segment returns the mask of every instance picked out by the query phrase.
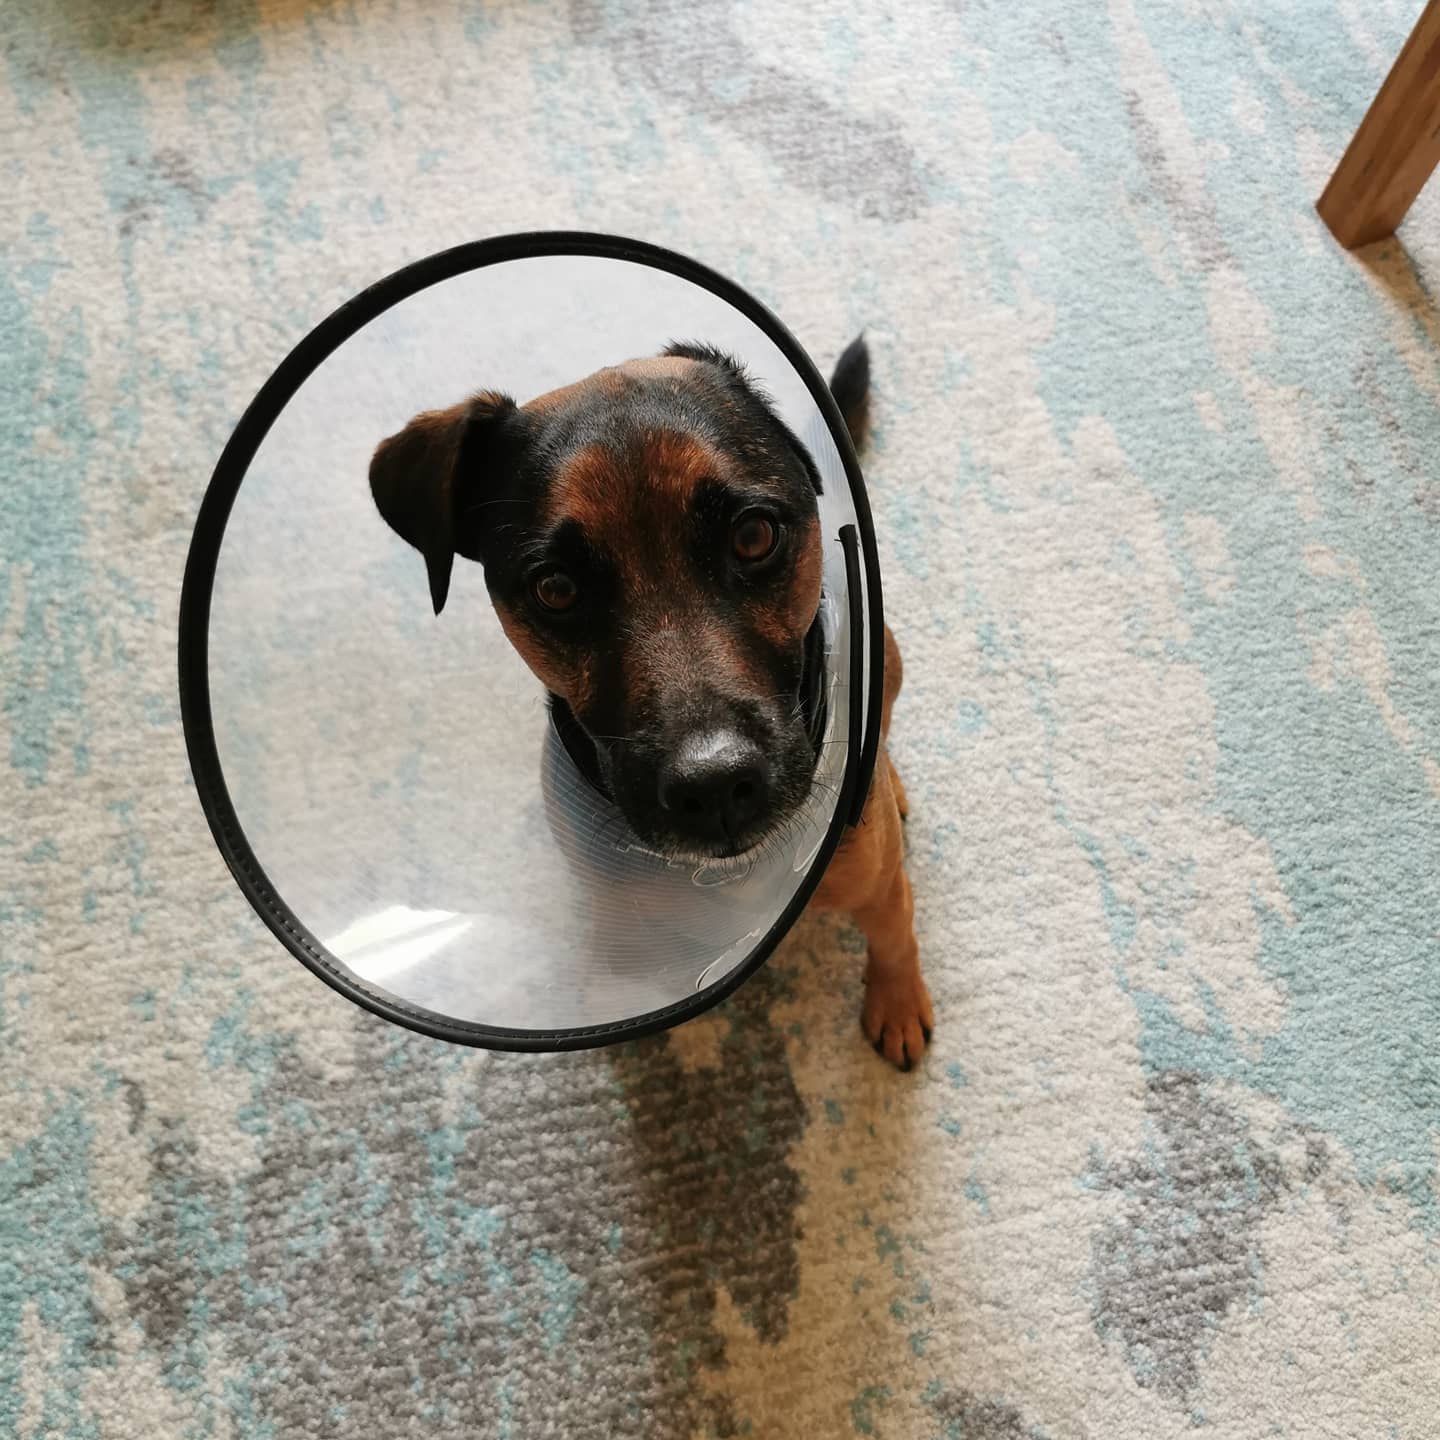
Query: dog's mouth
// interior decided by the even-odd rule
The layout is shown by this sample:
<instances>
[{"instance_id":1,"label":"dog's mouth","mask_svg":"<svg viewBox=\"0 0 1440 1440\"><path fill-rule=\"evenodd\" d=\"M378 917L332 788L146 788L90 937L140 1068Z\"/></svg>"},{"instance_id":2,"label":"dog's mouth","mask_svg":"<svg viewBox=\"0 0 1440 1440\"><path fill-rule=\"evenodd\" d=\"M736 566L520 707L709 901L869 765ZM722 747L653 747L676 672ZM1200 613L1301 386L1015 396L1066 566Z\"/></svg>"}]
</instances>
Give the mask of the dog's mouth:
<instances>
[{"instance_id":1,"label":"dog's mouth","mask_svg":"<svg viewBox=\"0 0 1440 1440\"><path fill-rule=\"evenodd\" d=\"M744 875L763 859L785 848L793 832L807 796L783 814L777 815L767 826L761 827L753 838L744 837L738 842L725 841L709 847L692 842L668 843L654 852L666 860L678 864L702 867L717 880Z\"/></svg>"},{"instance_id":2,"label":"dog's mouth","mask_svg":"<svg viewBox=\"0 0 1440 1440\"><path fill-rule=\"evenodd\" d=\"M621 759L625 742L599 744L560 696L551 696L551 716L557 735L579 774L595 791L620 809L636 837L649 849L668 860L743 870L785 843L813 790L815 772L824 743L827 715L826 654L822 627L818 615L804 641L804 661L793 709L774 727L763 757L767 770L768 804L737 823L714 827L715 834L687 834L650 798L657 787L652 779L638 785L625 783Z\"/></svg>"},{"instance_id":3,"label":"dog's mouth","mask_svg":"<svg viewBox=\"0 0 1440 1440\"><path fill-rule=\"evenodd\" d=\"M630 827L645 849L671 864L702 866L717 879L742 876L768 856L784 852L797 832L810 792L808 786L792 800L778 806L761 822L746 828L735 835L708 841L688 836L682 836L631 821Z\"/></svg>"}]
</instances>

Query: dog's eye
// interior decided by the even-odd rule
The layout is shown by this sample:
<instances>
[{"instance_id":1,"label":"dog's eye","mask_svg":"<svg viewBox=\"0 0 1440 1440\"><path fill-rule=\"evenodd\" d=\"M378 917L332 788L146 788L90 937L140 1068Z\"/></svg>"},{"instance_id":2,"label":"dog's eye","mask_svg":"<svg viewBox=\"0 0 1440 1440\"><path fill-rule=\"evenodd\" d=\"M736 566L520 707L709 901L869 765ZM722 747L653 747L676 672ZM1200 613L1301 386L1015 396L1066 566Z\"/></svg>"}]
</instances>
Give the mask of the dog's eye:
<instances>
[{"instance_id":1,"label":"dog's eye","mask_svg":"<svg viewBox=\"0 0 1440 1440\"><path fill-rule=\"evenodd\" d=\"M535 599L546 610L559 613L572 609L579 597L578 587L572 577L560 570L544 572L534 579L531 586Z\"/></svg>"},{"instance_id":2,"label":"dog's eye","mask_svg":"<svg viewBox=\"0 0 1440 1440\"><path fill-rule=\"evenodd\" d=\"M778 539L778 530L776 524L761 512L750 512L740 516L732 527L731 536L732 549L737 558L748 563L758 562L768 557L775 549Z\"/></svg>"}]
</instances>

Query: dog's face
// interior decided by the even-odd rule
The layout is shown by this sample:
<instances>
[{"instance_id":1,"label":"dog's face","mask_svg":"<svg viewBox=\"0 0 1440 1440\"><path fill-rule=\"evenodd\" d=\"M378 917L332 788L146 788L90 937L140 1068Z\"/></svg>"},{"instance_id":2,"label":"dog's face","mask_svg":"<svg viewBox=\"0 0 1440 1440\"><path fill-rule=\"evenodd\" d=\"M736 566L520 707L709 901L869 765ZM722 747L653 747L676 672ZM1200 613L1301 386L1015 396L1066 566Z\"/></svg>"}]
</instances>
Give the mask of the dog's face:
<instances>
[{"instance_id":1,"label":"dog's face","mask_svg":"<svg viewBox=\"0 0 1440 1440\"><path fill-rule=\"evenodd\" d=\"M683 856L733 856L766 840L808 794L815 759L800 702L806 637L815 620L821 593L822 550L817 516L818 475L803 447L734 363L705 347L676 346L659 358L622 364L522 406L490 391L448 410L424 413L378 447L369 476L383 518L425 556L436 614L445 602L454 554L479 560L504 631L541 683L564 703L594 745L603 779L633 830L657 849Z\"/></svg>"}]
</instances>

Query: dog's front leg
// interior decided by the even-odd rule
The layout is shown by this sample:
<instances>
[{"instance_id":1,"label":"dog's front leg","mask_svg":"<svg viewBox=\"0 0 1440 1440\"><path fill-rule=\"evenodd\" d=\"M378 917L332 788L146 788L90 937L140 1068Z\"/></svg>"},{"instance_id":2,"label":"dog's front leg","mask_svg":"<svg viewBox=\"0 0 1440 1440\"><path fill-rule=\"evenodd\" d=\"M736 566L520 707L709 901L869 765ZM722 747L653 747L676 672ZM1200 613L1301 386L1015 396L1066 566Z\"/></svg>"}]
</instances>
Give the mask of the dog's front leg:
<instances>
[{"instance_id":1,"label":"dog's front leg","mask_svg":"<svg viewBox=\"0 0 1440 1440\"><path fill-rule=\"evenodd\" d=\"M903 868L896 868L878 900L855 913L855 920L869 942L861 1026L878 1053L906 1071L919 1059L930 1039L933 1022L932 1004L920 971L917 943L913 927L913 907L910 886Z\"/></svg>"},{"instance_id":2,"label":"dog's front leg","mask_svg":"<svg viewBox=\"0 0 1440 1440\"><path fill-rule=\"evenodd\" d=\"M862 1028L878 1053L906 1071L919 1059L929 1041L934 1021L931 1001L920 970L911 887L903 866L903 841L900 830L899 798L890 782L890 768L887 763L866 811L879 811L862 842L871 852L873 887L863 901L854 905L853 917L868 941Z\"/></svg>"},{"instance_id":3,"label":"dog's front leg","mask_svg":"<svg viewBox=\"0 0 1440 1440\"><path fill-rule=\"evenodd\" d=\"M832 861L817 892L816 902L823 907L849 911L869 942L861 1026L878 1053L907 1070L924 1052L933 1024L933 1007L920 971L911 888L903 867L904 849L899 795L888 756L882 756L860 825L850 832Z\"/></svg>"},{"instance_id":4,"label":"dog's front leg","mask_svg":"<svg viewBox=\"0 0 1440 1440\"><path fill-rule=\"evenodd\" d=\"M887 750L880 754L859 826L847 834L820 883L815 902L822 907L849 911L869 942L861 1026L878 1053L906 1071L919 1059L929 1041L934 1021L931 1001L920 971L911 887L904 870L903 819L909 808L903 784ZM886 626L882 734L888 736L891 713L903 679L901 656L893 635Z\"/></svg>"}]
</instances>

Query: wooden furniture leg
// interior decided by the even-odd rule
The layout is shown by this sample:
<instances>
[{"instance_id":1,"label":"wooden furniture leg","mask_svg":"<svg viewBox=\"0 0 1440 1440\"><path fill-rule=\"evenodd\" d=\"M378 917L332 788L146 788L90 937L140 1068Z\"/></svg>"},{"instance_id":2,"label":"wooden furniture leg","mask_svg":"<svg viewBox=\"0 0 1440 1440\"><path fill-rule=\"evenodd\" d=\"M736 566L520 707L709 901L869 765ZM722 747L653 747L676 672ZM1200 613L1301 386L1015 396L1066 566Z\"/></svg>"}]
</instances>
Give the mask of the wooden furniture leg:
<instances>
[{"instance_id":1,"label":"wooden furniture leg","mask_svg":"<svg viewBox=\"0 0 1440 1440\"><path fill-rule=\"evenodd\" d=\"M1429 1L1318 202L1319 214L1341 245L1350 249L1390 236L1401 222L1440 160L1440 0Z\"/></svg>"}]
</instances>

